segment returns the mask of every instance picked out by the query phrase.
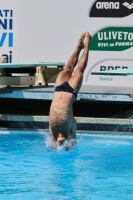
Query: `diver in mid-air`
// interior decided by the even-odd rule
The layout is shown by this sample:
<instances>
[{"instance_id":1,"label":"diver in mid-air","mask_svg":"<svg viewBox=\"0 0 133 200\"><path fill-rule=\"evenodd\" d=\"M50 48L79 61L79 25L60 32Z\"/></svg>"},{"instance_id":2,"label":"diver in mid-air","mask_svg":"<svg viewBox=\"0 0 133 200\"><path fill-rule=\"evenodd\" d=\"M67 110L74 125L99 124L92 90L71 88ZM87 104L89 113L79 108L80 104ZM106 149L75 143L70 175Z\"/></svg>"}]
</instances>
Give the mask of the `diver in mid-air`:
<instances>
[{"instance_id":1,"label":"diver in mid-air","mask_svg":"<svg viewBox=\"0 0 133 200\"><path fill-rule=\"evenodd\" d=\"M56 80L55 85L55 90L54 95L50 109L49 118L49 123L50 135L53 141L57 143L57 145L61 145L67 140L72 139L76 139L76 132L77 124L75 119L73 116L72 105L74 101L75 101L77 97L77 93L78 93L81 87L82 83L84 70L86 69L88 58L89 48L91 40L91 36L87 31L80 36L78 43L74 52L70 58L64 70L60 72ZM78 62L79 56L80 53L83 48L83 53L79 61L80 62ZM77 64L78 63L78 65L74 72L74 69Z\"/></svg>"}]
</instances>

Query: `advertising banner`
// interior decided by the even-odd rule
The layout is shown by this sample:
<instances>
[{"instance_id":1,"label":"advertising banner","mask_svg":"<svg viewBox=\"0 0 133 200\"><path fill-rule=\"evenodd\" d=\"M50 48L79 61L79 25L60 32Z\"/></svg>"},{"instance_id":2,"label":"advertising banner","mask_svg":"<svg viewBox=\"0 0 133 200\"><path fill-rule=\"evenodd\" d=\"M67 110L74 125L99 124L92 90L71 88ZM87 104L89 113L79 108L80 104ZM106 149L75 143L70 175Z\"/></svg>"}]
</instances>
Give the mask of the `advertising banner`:
<instances>
[{"instance_id":1,"label":"advertising banner","mask_svg":"<svg viewBox=\"0 0 133 200\"><path fill-rule=\"evenodd\" d=\"M16 61L17 61L17 51L18 41L17 37L18 31L18 1L16 0L10 1L12 0L0 0L0 37L0 57L3 58L9 63Z\"/></svg>"},{"instance_id":2,"label":"advertising banner","mask_svg":"<svg viewBox=\"0 0 133 200\"><path fill-rule=\"evenodd\" d=\"M90 68L87 73L86 80L87 85L91 85L108 86L132 87L133 75L128 76L116 75L111 76L99 75L92 75L91 72L99 72L107 70L111 70L124 69L133 68L133 61L132 57L133 49L133 26L131 21L133 20L133 1L131 0L126 1L124 0L115 1L111 0L105 1L107 0L98 0L94 1L90 9L89 14L90 19L97 19L97 23L101 24L101 28L96 30L93 35L93 37L90 48L91 51L94 51L95 55L99 54L102 58L92 66ZM102 25L103 19L105 22L104 28ZM111 27L109 25L112 20ZM104 54L104 59L103 57Z\"/></svg>"},{"instance_id":3,"label":"advertising banner","mask_svg":"<svg viewBox=\"0 0 133 200\"><path fill-rule=\"evenodd\" d=\"M1 30L0 35L0 49L1 57L7 58L7 62L63 62L67 63L77 44L79 38L82 33L88 31L91 33L92 37L89 54L88 64L84 74L83 85L117 85L128 85L129 79L125 79L124 77L115 77L103 80L103 76L92 76L91 72L104 70L107 69L117 69L126 67L129 68L133 67L132 63L133 61L133 0L87 0L54 0L42 0L35 1L31 0L13 0L15 1L7 0L0 0L1 4L0 23ZM82 51L80 55L81 56L83 51ZM3 11L7 9L8 11Z\"/></svg>"},{"instance_id":4,"label":"advertising banner","mask_svg":"<svg viewBox=\"0 0 133 200\"><path fill-rule=\"evenodd\" d=\"M133 27L108 27L99 31L94 35L91 43L90 50L101 51L123 51L128 49L132 47L133 47Z\"/></svg>"},{"instance_id":5,"label":"advertising banner","mask_svg":"<svg viewBox=\"0 0 133 200\"><path fill-rule=\"evenodd\" d=\"M120 18L125 17L132 14L133 12L133 4L132 0L124 1L126 0L116 0L118 1L114 0L96 0L98 1L94 1L94 3L89 14L90 17L96 17L113 18Z\"/></svg>"},{"instance_id":6,"label":"advertising banner","mask_svg":"<svg viewBox=\"0 0 133 200\"><path fill-rule=\"evenodd\" d=\"M105 86L103 85L110 86L119 86L128 87L132 87L133 83L132 85L133 79L133 75L124 76L122 75L109 75L111 76L103 75L91 75L92 72L103 72L109 70L127 69L133 68L133 60L131 61L125 60L127 61L121 60L108 60L101 62L97 64L93 67L89 73L87 81L89 83L96 86L97 85Z\"/></svg>"}]
</instances>

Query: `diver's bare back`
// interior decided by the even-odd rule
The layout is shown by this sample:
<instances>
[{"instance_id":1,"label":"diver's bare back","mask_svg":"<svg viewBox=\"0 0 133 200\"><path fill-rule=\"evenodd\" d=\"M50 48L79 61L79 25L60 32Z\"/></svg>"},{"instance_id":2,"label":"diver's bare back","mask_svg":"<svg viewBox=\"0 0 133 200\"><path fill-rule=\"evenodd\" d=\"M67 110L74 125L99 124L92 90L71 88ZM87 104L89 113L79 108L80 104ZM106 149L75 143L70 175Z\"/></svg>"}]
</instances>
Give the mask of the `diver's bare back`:
<instances>
[{"instance_id":1,"label":"diver's bare back","mask_svg":"<svg viewBox=\"0 0 133 200\"><path fill-rule=\"evenodd\" d=\"M64 135L68 137L70 133L70 135L74 134L73 132L72 134L75 124L73 123L76 123L74 119L72 109L72 105L75 99L74 95L70 93L66 92L55 92L54 95L50 110L50 126L52 130L51 130L55 138L52 139L56 139L57 136L56 135L57 132L60 131L64 133ZM75 128L76 130L76 127Z\"/></svg>"}]
</instances>

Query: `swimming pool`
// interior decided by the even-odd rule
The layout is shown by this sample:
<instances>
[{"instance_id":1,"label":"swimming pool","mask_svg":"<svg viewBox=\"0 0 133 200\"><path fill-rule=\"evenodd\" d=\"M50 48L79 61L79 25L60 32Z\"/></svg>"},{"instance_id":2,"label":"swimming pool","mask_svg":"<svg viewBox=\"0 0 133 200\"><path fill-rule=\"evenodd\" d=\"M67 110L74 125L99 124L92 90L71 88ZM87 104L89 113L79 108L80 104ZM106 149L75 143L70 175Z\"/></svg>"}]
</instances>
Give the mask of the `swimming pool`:
<instances>
[{"instance_id":1,"label":"swimming pool","mask_svg":"<svg viewBox=\"0 0 133 200\"><path fill-rule=\"evenodd\" d=\"M48 133L37 131L0 131L0 200L32 200L36 199L41 200L74 200L72 199L81 200L112 200L133 199L133 135L120 135L115 136L110 134L80 134L79 132L77 137L78 141L77 145L73 150L67 151L62 150L52 151L48 148L46 146L47 137Z\"/></svg>"}]
</instances>

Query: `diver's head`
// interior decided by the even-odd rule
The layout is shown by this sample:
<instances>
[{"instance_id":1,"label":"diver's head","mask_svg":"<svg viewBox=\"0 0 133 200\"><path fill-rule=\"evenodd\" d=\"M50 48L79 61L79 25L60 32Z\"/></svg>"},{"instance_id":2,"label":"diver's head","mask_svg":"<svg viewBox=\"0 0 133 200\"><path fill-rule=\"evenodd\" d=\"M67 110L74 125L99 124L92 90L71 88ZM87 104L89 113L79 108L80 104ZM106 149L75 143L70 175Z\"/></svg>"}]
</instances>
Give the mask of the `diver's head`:
<instances>
[{"instance_id":1,"label":"diver's head","mask_svg":"<svg viewBox=\"0 0 133 200\"><path fill-rule=\"evenodd\" d=\"M63 145L66 140L65 136L64 136L61 132L58 136L56 141L59 146Z\"/></svg>"}]
</instances>

